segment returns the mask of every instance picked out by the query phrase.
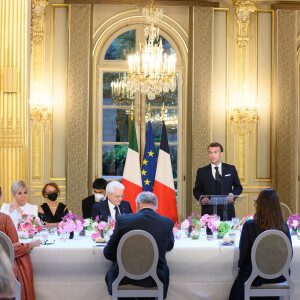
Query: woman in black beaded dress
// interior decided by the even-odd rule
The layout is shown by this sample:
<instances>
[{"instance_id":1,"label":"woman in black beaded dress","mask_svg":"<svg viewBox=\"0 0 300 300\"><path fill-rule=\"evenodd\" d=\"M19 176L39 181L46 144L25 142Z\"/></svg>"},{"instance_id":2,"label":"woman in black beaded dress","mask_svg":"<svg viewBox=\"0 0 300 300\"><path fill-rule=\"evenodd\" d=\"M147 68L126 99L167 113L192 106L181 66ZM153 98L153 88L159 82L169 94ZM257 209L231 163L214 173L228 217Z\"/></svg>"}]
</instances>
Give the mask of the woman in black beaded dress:
<instances>
[{"instance_id":1,"label":"woman in black beaded dress","mask_svg":"<svg viewBox=\"0 0 300 300\"><path fill-rule=\"evenodd\" d=\"M50 182L45 185L42 191L42 193L43 197L47 200L46 202L39 206L38 211L40 219L45 222L45 227L48 228L56 226L62 219L62 217L66 215L68 212L66 205L57 201L57 198L60 193L60 190L58 186L55 182Z\"/></svg>"}]
</instances>

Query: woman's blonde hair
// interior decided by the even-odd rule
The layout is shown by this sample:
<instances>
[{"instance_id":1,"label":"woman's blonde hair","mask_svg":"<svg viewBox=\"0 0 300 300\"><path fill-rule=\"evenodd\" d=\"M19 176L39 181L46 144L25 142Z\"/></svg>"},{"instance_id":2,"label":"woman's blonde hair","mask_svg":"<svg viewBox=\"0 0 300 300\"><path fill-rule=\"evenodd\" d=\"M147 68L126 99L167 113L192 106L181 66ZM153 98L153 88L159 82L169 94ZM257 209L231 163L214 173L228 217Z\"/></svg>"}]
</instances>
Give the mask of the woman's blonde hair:
<instances>
[{"instance_id":1,"label":"woman's blonde hair","mask_svg":"<svg viewBox=\"0 0 300 300\"><path fill-rule=\"evenodd\" d=\"M28 187L24 181L19 180L17 181L16 181L12 184L11 189L11 194L15 194L20 191L20 190L25 189L28 194Z\"/></svg>"}]
</instances>

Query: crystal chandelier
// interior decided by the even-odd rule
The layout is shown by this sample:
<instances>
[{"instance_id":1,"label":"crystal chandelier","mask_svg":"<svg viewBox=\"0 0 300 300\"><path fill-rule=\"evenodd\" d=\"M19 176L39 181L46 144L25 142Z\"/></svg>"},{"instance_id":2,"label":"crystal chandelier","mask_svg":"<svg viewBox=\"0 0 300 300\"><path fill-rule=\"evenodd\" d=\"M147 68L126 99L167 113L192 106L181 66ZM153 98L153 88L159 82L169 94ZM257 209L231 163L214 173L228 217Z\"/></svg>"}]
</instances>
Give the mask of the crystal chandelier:
<instances>
[{"instance_id":1,"label":"crystal chandelier","mask_svg":"<svg viewBox=\"0 0 300 300\"><path fill-rule=\"evenodd\" d=\"M143 14L150 26L145 29L145 42L144 47L140 46L140 53L139 51L134 55L130 55L128 59L129 67L128 79L127 81L128 89L135 92L139 92L147 95L149 100L154 100L156 95L158 95L163 92L168 92L170 89L173 93L176 88L176 55L171 55L163 54L164 51L161 37L159 40L159 29L155 25L163 16L163 9L154 8L154 0L151 0L151 8L143 8Z\"/></svg>"},{"instance_id":2,"label":"crystal chandelier","mask_svg":"<svg viewBox=\"0 0 300 300\"><path fill-rule=\"evenodd\" d=\"M168 130L168 132L172 132L177 131L178 121L178 116L175 114L173 114L165 108L164 103L163 101L163 105L160 111L160 112L161 113L157 112L153 115L153 113L151 116L151 111L150 102L148 107L147 112L148 121L150 121L154 123L161 124L161 121L165 121L165 125L167 126Z\"/></svg>"},{"instance_id":3,"label":"crystal chandelier","mask_svg":"<svg viewBox=\"0 0 300 300\"><path fill-rule=\"evenodd\" d=\"M34 122L35 123L45 122L51 119L52 117L52 107L51 102L48 95L44 94L40 97L38 90L38 84L36 81L35 86L34 97L30 101L30 120Z\"/></svg>"},{"instance_id":4,"label":"crystal chandelier","mask_svg":"<svg viewBox=\"0 0 300 300\"><path fill-rule=\"evenodd\" d=\"M244 84L244 92L241 96L240 94L234 96L234 100L230 107L230 119L234 127L235 131L242 135L246 134L250 132L255 128L259 118L258 113L258 106L255 102L255 97L253 94L252 101L249 97L247 86L247 84Z\"/></svg>"},{"instance_id":5,"label":"crystal chandelier","mask_svg":"<svg viewBox=\"0 0 300 300\"><path fill-rule=\"evenodd\" d=\"M123 75L123 76L116 80L111 82L111 88L112 100L116 102L116 104L128 104L132 102L134 98L134 92L128 88L128 78L125 72Z\"/></svg>"}]
</instances>

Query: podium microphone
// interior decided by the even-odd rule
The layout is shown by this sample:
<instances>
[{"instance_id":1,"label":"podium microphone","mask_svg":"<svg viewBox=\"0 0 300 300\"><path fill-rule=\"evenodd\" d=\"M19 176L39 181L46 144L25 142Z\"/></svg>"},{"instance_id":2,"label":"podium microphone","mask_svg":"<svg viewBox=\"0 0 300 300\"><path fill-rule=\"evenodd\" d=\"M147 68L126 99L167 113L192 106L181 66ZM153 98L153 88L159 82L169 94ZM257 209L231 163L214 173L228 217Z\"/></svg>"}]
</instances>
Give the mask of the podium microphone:
<instances>
[{"instance_id":1,"label":"podium microphone","mask_svg":"<svg viewBox=\"0 0 300 300\"><path fill-rule=\"evenodd\" d=\"M222 176L223 175L219 174L218 182L220 183L221 187L221 195L223 195L223 191L222 180Z\"/></svg>"},{"instance_id":2,"label":"podium microphone","mask_svg":"<svg viewBox=\"0 0 300 300\"><path fill-rule=\"evenodd\" d=\"M227 220L228 213L227 208L227 198L224 198L226 199L222 201L224 201L223 204L224 209L223 210L223 220ZM221 191L221 195L224 195L223 192L222 177L222 176L223 175L219 174L218 182L220 183Z\"/></svg>"}]
</instances>

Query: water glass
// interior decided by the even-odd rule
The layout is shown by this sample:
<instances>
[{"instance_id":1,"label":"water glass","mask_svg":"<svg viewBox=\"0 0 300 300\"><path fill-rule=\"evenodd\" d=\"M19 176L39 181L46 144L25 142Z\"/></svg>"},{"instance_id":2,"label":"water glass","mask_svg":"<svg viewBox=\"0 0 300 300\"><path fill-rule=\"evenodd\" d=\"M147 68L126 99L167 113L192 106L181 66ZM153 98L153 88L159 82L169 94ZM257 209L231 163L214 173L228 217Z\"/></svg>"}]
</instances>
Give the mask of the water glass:
<instances>
[{"instance_id":1,"label":"water glass","mask_svg":"<svg viewBox=\"0 0 300 300\"><path fill-rule=\"evenodd\" d=\"M64 242L66 242L69 238L70 233L65 233L64 232L63 237Z\"/></svg>"},{"instance_id":2,"label":"water glass","mask_svg":"<svg viewBox=\"0 0 300 300\"><path fill-rule=\"evenodd\" d=\"M41 233L43 243L44 241L45 243L48 238L48 229L44 228L45 229L42 229Z\"/></svg>"},{"instance_id":3,"label":"water glass","mask_svg":"<svg viewBox=\"0 0 300 300\"><path fill-rule=\"evenodd\" d=\"M180 240L182 236L182 231L181 230L177 230L175 234L175 238L176 240Z\"/></svg>"}]
</instances>

